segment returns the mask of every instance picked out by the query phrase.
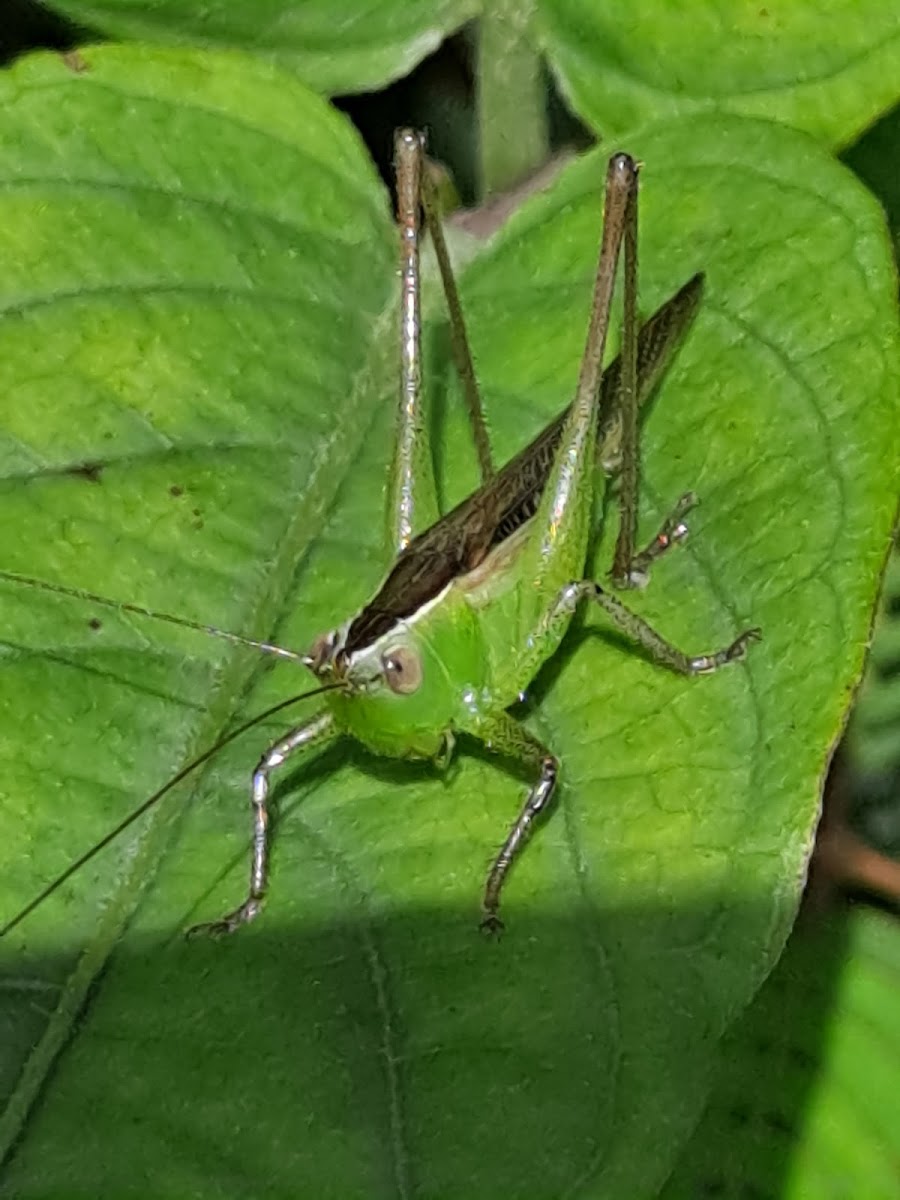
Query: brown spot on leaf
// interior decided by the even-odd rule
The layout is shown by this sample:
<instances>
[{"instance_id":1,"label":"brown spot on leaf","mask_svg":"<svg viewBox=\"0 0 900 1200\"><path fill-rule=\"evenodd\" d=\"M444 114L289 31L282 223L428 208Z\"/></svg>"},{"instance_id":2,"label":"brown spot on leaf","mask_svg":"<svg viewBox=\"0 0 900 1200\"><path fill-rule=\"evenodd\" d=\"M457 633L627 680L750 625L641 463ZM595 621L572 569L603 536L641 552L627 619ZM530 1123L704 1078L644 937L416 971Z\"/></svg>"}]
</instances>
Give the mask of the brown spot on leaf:
<instances>
[{"instance_id":1,"label":"brown spot on leaf","mask_svg":"<svg viewBox=\"0 0 900 1200\"><path fill-rule=\"evenodd\" d=\"M76 49L72 49L63 53L61 57L64 64L69 70L77 74L83 73L89 70L89 65L81 53Z\"/></svg>"}]
</instances>

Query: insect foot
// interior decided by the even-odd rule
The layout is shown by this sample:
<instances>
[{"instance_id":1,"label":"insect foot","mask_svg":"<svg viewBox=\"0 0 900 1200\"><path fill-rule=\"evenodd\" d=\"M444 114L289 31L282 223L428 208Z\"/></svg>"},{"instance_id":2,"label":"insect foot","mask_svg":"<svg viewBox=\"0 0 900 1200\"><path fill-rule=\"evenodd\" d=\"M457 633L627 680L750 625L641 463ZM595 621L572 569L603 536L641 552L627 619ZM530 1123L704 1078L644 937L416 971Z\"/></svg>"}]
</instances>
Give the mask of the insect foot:
<instances>
[{"instance_id":1,"label":"insect foot","mask_svg":"<svg viewBox=\"0 0 900 1200\"><path fill-rule=\"evenodd\" d=\"M651 564L674 546L679 544L687 538L690 529L684 519L687 513L699 503L696 493L689 491L681 496L677 503L655 536L642 551L634 555L623 574L616 574L614 568L611 574L615 586L624 589L631 588L640 589L645 587L649 581Z\"/></svg>"},{"instance_id":2,"label":"insect foot","mask_svg":"<svg viewBox=\"0 0 900 1200\"><path fill-rule=\"evenodd\" d=\"M712 655L698 657L692 660L692 673L707 673L715 670L722 666L745 659L749 644L762 641L762 630L758 627L753 627L740 634L730 646Z\"/></svg>"},{"instance_id":3,"label":"insect foot","mask_svg":"<svg viewBox=\"0 0 900 1200\"><path fill-rule=\"evenodd\" d=\"M486 912L479 923L479 930L489 939L499 939L505 928L504 923L496 912Z\"/></svg>"},{"instance_id":4,"label":"insect foot","mask_svg":"<svg viewBox=\"0 0 900 1200\"><path fill-rule=\"evenodd\" d=\"M203 923L192 926L185 931L185 938L189 940L199 937L210 937L216 939L224 937L233 933L244 924L248 923L261 913L263 905L262 897L249 900L231 913L216 921Z\"/></svg>"}]
</instances>

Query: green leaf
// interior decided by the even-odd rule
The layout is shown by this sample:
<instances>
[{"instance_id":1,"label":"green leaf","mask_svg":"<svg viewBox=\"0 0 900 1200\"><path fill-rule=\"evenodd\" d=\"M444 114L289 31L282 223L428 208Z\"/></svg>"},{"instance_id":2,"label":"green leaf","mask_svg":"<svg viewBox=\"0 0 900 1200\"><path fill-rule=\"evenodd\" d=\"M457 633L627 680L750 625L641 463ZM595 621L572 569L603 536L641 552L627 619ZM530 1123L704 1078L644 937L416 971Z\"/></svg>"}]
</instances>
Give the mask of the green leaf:
<instances>
[{"instance_id":1,"label":"green leaf","mask_svg":"<svg viewBox=\"0 0 900 1200\"><path fill-rule=\"evenodd\" d=\"M900 930L891 916L857 907L823 921L812 916L798 924L783 957L750 1008L721 1043L722 1070L706 1114L662 1194L663 1200L693 1200L698 1196L766 1195L788 1200L829 1199L847 1196L894 1197L900 1144L896 1119L897 1069L900 1062L900 1015L896 1001L900 977Z\"/></svg>"},{"instance_id":2,"label":"green leaf","mask_svg":"<svg viewBox=\"0 0 900 1200\"><path fill-rule=\"evenodd\" d=\"M547 113L547 81L543 58L534 44L532 28L536 6L534 0L495 0L480 18L478 26L478 84L476 89L478 108L478 139L480 195L484 197L519 183L547 160L549 153L549 135Z\"/></svg>"},{"instance_id":3,"label":"green leaf","mask_svg":"<svg viewBox=\"0 0 900 1200\"><path fill-rule=\"evenodd\" d=\"M328 95L374 90L403 75L438 47L444 38L476 14L477 0L381 0L376 4L362 0L340 0L339 8L330 0L253 0L252 4L224 3L199 3L195 0L55 0L53 7L107 37L189 44L210 49L236 48L272 58L295 72L308 86Z\"/></svg>"},{"instance_id":4,"label":"green leaf","mask_svg":"<svg viewBox=\"0 0 900 1200\"><path fill-rule=\"evenodd\" d=\"M687 650L712 649L752 622L766 635L747 663L707 679L680 680L647 663L591 613L537 680L525 712L564 765L560 800L509 881L504 940L484 943L475 931L483 872L521 802L523 783L489 758L462 752L445 778L417 764L374 761L345 743L283 775L270 904L259 923L226 943L181 942L184 925L218 915L244 894L249 830L247 775L277 723L249 734L74 880L4 944L4 1145L17 1147L4 1183L12 1194L372 1197L376 1195L645 1197L660 1186L703 1106L717 1040L772 966L793 918L825 766L858 676L893 512L898 425L894 278L881 216L870 196L808 138L773 124L718 117L637 131L626 143L643 162L641 303L648 312L700 267L709 275L703 308L645 424L643 529L647 536L686 487L702 495L688 546L664 560L633 606ZM393 419L395 275L388 204L348 126L291 80L249 58L102 48L78 76L52 56L24 62L3 79L0 172L3 566L299 647L365 602L383 571L381 499ZM180 630L3 585L1 913L10 915L92 840L242 714L309 686L306 675ZM529 205L464 272L461 286L499 458L506 458L572 396L599 237L603 156L590 154ZM437 314L428 326L428 388L436 404L442 488L450 503L475 479ZM140 886L162 865L124 935Z\"/></svg>"},{"instance_id":5,"label":"green leaf","mask_svg":"<svg viewBox=\"0 0 900 1200\"><path fill-rule=\"evenodd\" d=\"M538 0L540 38L564 93L574 110L605 137L617 137L641 122L705 111L772 118L808 131L829 144L845 145L897 100L900 71L900 19L897 8L880 0L834 0L777 4L745 3L720 4L712 0L689 0L675 5L663 0L638 0L600 5L591 0Z\"/></svg>"}]
</instances>

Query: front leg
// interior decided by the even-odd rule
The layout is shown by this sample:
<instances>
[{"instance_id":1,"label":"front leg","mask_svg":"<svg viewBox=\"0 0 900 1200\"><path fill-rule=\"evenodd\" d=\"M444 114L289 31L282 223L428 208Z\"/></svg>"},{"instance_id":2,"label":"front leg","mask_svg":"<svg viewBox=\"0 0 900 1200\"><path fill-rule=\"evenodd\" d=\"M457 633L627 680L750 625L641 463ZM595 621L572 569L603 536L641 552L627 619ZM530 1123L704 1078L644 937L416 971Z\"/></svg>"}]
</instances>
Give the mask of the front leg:
<instances>
[{"instance_id":1,"label":"front leg","mask_svg":"<svg viewBox=\"0 0 900 1200\"><path fill-rule=\"evenodd\" d=\"M526 844L536 818L546 809L554 793L559 767L558 759L516 721L504 711L491 718L478 734L488 749L515 760L527 768L537 771L537 779L530 789L520 812L495 859L486 881L483 898L481 928L489 933L499 932L504 927L499 915L501 892L507 875L515 859Z\"/></svg>"},{"instance_id":2,"label":"front leg","mask_svg":"<svg viewBox=\"0 0 900 1200\"><path fill-rule=\"evenodd\" d=\"M326 709L301 726L296 727L269 747L262 757L252 776L251 801L253 812L253 844L248 894L242 904L217 921L195 925L186 932L188 937L202 934L217 936L233 933L240 926L253 920L261 912L268 884L269 862L269 819L268 800L271 773L295 753L321 743L334 735L334 716Z\"/></svg>"}]
</instances>

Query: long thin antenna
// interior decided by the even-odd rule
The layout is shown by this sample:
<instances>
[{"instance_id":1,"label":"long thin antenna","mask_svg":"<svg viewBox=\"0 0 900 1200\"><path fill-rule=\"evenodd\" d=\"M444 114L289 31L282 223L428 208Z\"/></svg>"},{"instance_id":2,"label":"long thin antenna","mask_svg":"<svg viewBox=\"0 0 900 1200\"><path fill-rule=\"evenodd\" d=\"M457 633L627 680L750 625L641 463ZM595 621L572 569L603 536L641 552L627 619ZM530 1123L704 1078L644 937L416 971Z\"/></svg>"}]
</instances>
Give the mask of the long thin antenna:
<instances>
[{"instance_id":1,"label":"long thin antenna","mask_svg":"<svg viewBox=\"0 0 900 1200\"><path fill-rule=\"evenodd\" d=\"M175 774L161 787L131 812L100 840L71 864L10 920L0 928L0 938L4 937L18 925L74 875L150 809L189 774L207 761L227 745L256 725L293 704L328 691L339 689L343 684L332 683L298 694L271 707L256 715L221 739Z\"/></svg>"},{"instance_id":2,"label":"long thin antenna","mask_svg":"<svg viewBox=\"0 0 900 1200\"><path fill-rule=\"evenodd\" d=\"M35 589L66 596L117 610L136 614L200 632L237 644L254 648L265 653L309 665L309 656L271 643L246 637L209 625L148 608L132 603L110 599L80 588L53 583L6 570L0 570L0 581L14 582Z\"/></svg>"}]
</instances>

